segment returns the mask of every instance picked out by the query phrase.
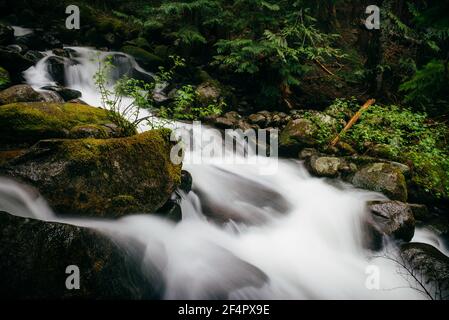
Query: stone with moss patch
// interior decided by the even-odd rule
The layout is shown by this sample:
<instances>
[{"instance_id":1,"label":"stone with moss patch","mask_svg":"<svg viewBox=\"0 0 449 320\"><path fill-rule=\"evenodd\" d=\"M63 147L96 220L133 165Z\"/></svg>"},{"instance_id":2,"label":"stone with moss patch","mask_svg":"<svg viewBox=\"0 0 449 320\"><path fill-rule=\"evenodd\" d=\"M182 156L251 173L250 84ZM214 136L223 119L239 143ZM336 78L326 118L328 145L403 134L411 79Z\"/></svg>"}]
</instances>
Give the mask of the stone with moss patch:
<instances>
[{"instance_id":1,"label":"stone with moss patch","mask_svg":"<svg viewBox=\"0 0 449 320\"><path fill-rule=\"evenodd\" d=\"M123 52L128 54L134 57L139 64L143 67L152 70L157 70L158 67L163 65L164 63L163 59L152 53L151 53L144 49L135 46L131 46L127 45L129 46L124 46L122 49Z\"/></svg>"},{"instance_id":2,"label":"stone with moss patch","mask_svg":"<svg viewBox=\"0 0 449 320\"><path fill-rule=\"evenodd\" d=\"M0 174L13 177L28 184L35 186L45 197L56 212L62 215L79 215L101 217L117 217L133 213L153 213L162 206L169 198L181 181L181 166L173 164L170 159L171 144L169 130L163 129L147 132L127 138L70 140L64 139L43 140L39 142L23 155L12 160L0 168Z\"/></svg>"},{"instance_id":3,"label":"stone with moss patch","mask_svg":"<svg viewBox=\"0 0 449 320\"><path fill-rule=\"evenodd\" d=\"M45 103L16 103L0 106L0 146L19 144L32 144L42 139L59 138L66 138L71 136L74 138L91 137L102 138L111 137L119 133L111 129L111 121L106 110L85 105L67 103L63 104Z\"/></svg>"},{"instance_id":4,"label":"stone with moss patch","mask_svg":"<svg viewBox=\"0 0 449 320\"><path fill-rule=\"evenodd\" d=\"M386 163L373 163L365 166L355 173L351 182L357 187L382 193L393 200L398 200L403 202L407 202L407 187L405 178L400 169L393 165Z\"/></svg>"},{"instance_id":5,"label":"stone with moss patch","mask_svg":"<svg viewBox=\"0 0 449 320\"><path fill-rule=\"evenodd\" d=\"M45 101L44 97L38 92L34 90L31 86L27 85L15 85L4 90L0 92L0 105L5 105L13 103L22 102L41 102Z\"/></svg>"}]
</instances>

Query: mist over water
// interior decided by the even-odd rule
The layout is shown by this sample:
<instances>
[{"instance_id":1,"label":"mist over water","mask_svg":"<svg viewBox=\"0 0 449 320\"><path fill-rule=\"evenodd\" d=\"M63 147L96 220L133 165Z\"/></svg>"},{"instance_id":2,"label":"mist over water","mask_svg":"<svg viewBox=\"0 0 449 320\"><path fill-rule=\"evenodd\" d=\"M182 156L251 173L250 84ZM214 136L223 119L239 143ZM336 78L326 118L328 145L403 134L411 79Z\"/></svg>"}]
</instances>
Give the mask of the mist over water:
<instances>
[{"instance_id":1,"label":"mist over water","mask_svg":"<svg viewBox=\"0 0 449 320\"><path fill-rule=\"evenodd\" d=\"M0 179L0 209L18 215L50 221L57 221L96 229L117 240L125 236L145 245L145 259L141 269L148 277L163 279L164 287L162 296L167 299L210 299L214 298L249 299L423 299L397 272L397 266L386 259L374 258L372 253L362 248L362 222L366 214L365 201L384 198L381 194L353 189L349 184L331 185L326 180L310 177L300 161L268 159L266 161L277 161L277 173L272 175L261 175L257 165L213 164L187 164L183 167L193 175L193 191L186 195L181 192L183 219L177 224L150 214L141 214L116 220L62 219L55 216L44 200L8 180ZM99 52L86 48L72 48L77 63L65 67L67 87L83 92L82 100L97 106L101 100L92 80L99 64L90 58ZM46 60L51 53L24 74L27 82L37 89L53 81L47 72ZM368 275L366 267L375 265L380 269L380 290L369 290L366 285ZM122 71L130 66L140 68L131 57L124 55ZM111 53L99 53L103 57ZM394 251L393 245L386 245Z\"/></svg>"}]
</instances>

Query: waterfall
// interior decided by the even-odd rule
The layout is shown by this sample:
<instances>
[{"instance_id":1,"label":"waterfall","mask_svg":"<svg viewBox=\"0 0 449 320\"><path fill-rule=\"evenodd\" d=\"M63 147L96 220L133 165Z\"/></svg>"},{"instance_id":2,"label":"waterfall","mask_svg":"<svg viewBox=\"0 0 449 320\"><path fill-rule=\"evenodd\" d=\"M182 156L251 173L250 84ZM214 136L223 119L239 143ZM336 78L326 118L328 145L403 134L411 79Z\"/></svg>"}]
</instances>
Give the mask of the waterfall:
<instances>
[{"instance_id":1,"label":"waterfall","mask_svg":"<svg viewBox=\"0 0 449 320\"><path fill-rule=\"evenodd\" d=\"M235 299L422 299L397 272L397 266L387 259L377 258L362 247L362 221L366 213L365 201L384 198L379 194L355 189L347 184L331 185L326 180L311 177L300 161L267 159L267 161L277 161L277 173L273 175L260 175L258 165L214 163L206 164L187 164L183 167L193 175L193 191L182 195L183 220L177 224L149 214L130 216L117 220L59 219L53 215L43 199L35 198L21 187L6 180L0 180L0 210L51 221L56 221L94 228L119 241L125 235L145 244L145 260L141 270L148 276L162 278L165 283L163 297L167 299L205 299L221 297ZM65 67L67 87L82 91L82 99L93 105L99 105L100 98L91 78L99 64L90 57L110 55L87 48L71 48L76 64ZM53 81L46 71L46 60L52 53L47 53L46 57L24 73L28 83L38 88ZM369 272L373 266L379 269L380 288L373 289L366 285ZM122 54L123 69L136 68L139 72L150 74L138 67L133 58Z\"/></svg>"}]
</instances>

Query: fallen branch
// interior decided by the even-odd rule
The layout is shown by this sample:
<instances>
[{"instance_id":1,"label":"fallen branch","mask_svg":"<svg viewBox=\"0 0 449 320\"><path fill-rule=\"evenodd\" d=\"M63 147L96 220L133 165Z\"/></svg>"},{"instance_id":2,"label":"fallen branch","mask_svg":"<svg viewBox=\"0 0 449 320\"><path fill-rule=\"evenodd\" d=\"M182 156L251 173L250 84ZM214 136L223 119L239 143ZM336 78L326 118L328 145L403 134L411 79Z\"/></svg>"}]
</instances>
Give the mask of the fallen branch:
<instances>
[{"instance_id":1,"label":"fallen branch","mask_svg":"<svg viewBox=\"0 0 449 320\"><path fill-rule=\"evenodd\" d=\"M333 147L339 142L341 135L342 135L350 129L358 120L364 111L369 108L369 107L375 103L375 99L369 99L360 109L350 120L340 133L333 139L330 145Z\"/></svg>"},{"instance_id":2,"label":"fallen branch","mask_svg":"<svg viewBox=\"0 0 449 320\"><path fill-rule=\"evenodd\" d=\"M314 59L314 62L324 71L328 74L335 77L339 77L337 75L332 72L317 59Z\"/></svg>"}]
</instances>

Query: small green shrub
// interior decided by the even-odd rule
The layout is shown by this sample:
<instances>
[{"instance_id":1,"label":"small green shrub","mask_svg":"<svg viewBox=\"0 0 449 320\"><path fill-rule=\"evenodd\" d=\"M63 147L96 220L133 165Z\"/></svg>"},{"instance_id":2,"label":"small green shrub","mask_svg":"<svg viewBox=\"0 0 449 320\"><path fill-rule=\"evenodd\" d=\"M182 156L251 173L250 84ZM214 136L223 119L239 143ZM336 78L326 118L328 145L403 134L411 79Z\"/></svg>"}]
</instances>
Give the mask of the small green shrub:
<instances>
[{"instance_id":1,"label":"small green shrub","mask_svg":"<svg viewBox=\"0 0 449 320\"><path fill-rule=\"evenodd\" d=\"M417 186L434 197L439 198L449 198L449 150L447 146L449 134L448 129L444 124L438 123L428 118L426 114L413 112L409 109L393 105L389 106L374 105L364 112L358 122L342 136L342 140L354 146L358 152L364 153L374 146L382 146L382 155L391 160L409 164L413 164L412 179ZM348 120L348 116L359 108L354 102L342 100L336 100L334 104L328 108L326 112L331 114L335 117Z\"/></svg>"},{"instance_id":2,"label":"small green shrub","mask_svg":"<svg viewBox=\"0 0 449 320\"><path fill-rule=\"evenodd\" d=\"M205 107L200 105L197 93L194 87L190 85L186 85L177 90L174 102L169 106L160 109L159 114L162 117L183 120L195 120L202 119L207 117L221 114L226 105L223 101L211 104Z\"/></svg>"}]
</instances>

